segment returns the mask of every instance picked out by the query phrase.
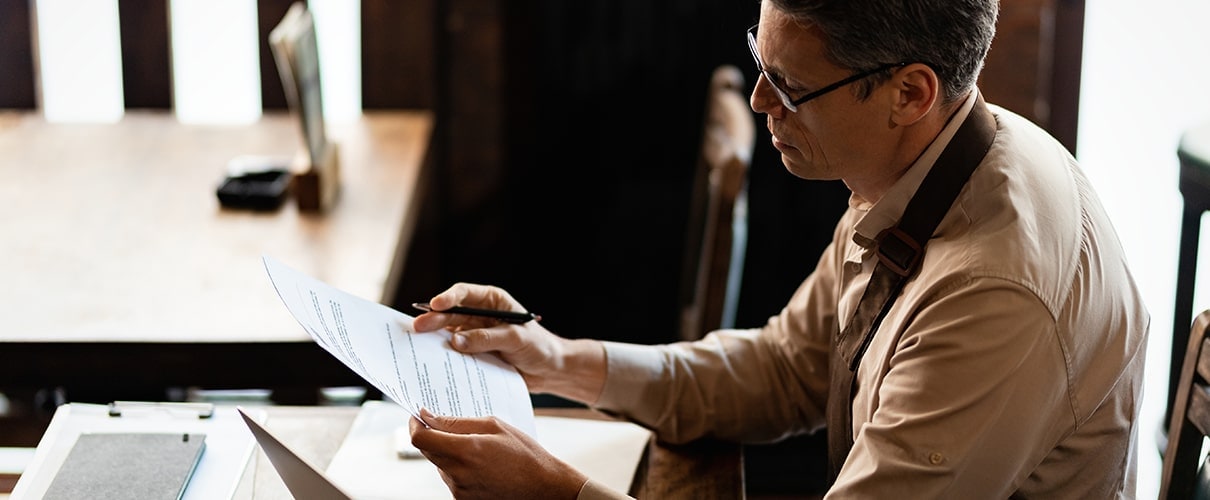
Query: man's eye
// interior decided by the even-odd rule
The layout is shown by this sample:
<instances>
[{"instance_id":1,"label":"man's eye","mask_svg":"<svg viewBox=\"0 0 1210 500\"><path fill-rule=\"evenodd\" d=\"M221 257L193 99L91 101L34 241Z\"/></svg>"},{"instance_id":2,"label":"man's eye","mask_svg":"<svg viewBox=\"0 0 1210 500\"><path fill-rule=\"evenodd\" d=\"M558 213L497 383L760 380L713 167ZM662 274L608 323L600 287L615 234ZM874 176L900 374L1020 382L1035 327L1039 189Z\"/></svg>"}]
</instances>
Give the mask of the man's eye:
<instances>
[{"instance_id":1,"label":"man's eye","mask_svg":"<svg viewBox=\"0 0 1210 500\"><path fill-rule=\"evenodd\" d=\"M778 87L789 93L794 94L805 93L805 89L800 86L789 84L784 77L776 73L770 73L773 81Z\"/></svg>"}]
</instances>

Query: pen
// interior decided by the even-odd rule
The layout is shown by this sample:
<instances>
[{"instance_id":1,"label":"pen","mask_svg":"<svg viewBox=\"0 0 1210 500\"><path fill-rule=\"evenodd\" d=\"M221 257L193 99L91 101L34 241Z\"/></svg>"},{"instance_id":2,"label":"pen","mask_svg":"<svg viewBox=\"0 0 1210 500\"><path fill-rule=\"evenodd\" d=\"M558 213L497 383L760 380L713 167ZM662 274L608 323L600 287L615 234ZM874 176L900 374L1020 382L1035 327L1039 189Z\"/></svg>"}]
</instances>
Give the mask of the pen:
<instances>
[{"instance_id":1,"label":"pen","mask_svg":"<svg viewBox=\"0 0 1210 500\"><path fill-rule=\"evenodd\" d=\"M485 317L501 320L508 323L519 324L525 323L532 320L537 321L541 321L541 316L530 312L516 312L456 306L443 310L438 311L433 309L428 303L413 303L412 306L417 309L429 312L451 313Z\"/></svg>"}]
</instances>

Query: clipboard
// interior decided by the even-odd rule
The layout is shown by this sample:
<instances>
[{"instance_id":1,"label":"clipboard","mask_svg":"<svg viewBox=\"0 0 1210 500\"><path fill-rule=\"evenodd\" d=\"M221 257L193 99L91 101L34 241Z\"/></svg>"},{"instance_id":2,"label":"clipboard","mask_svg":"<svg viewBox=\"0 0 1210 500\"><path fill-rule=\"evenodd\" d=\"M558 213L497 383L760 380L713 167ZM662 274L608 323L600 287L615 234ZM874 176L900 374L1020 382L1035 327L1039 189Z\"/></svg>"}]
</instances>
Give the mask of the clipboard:
<instances>
[{"instance_id":1,"label":"clipboard","mask_svg":"<svg viewBox=\"0 0 1210 500\"><path fill-rule=\"evenodd\" d=\"M196 433L100 432L81 433L43 496L44 500L105 499L127 499L164 500L181 498L205 450L205 435Z\"/></svg>"},{"instance_id":2,"label":"clipboard","mask_svg":"<svg viewBox=\"0 0 1210 500\"><path fill-rule=\"evenodd\" d=\"M206 447L182 496L182 500L203 500L233 498L255 449L255 441L234 406L210 406L210 417L203 417L206 405L195 407L171 404L128 404L112 417L109 405L70 403L58 407L28 466L15 486L10 498L14 500L42 498L80 435L86 433L185 433L206 435ZM252 408L251 415L261 421L265 421L265 411Z\"/></svg>"}]
</instances>

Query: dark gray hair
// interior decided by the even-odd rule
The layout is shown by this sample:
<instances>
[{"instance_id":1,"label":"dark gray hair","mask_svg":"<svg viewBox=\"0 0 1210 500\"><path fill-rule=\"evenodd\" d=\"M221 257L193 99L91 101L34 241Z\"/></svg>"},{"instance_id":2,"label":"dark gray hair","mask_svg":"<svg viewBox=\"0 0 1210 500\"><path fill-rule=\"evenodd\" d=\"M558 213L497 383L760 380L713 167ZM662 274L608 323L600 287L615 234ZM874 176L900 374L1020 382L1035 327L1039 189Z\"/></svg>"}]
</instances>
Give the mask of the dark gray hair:
<instances>
[{"instance_id":1,"label":"dark gray hair","mask_svg":"<svg viewBox=\"0 0 1210 500\"><path fill-rule=\"evenodd\" d=\"M802 25L815 25L823 34L827 57L835 64L857 71L870 69L886 63L909 62L927 63L936 73L942 83L944 103L952 103L967 91L973 89L994 36L999 7L999 0L766 0ZM875 85L889 78L889 73L883 71L853 86L861 99L867 98Z\"/></svg>"}]
</instances>

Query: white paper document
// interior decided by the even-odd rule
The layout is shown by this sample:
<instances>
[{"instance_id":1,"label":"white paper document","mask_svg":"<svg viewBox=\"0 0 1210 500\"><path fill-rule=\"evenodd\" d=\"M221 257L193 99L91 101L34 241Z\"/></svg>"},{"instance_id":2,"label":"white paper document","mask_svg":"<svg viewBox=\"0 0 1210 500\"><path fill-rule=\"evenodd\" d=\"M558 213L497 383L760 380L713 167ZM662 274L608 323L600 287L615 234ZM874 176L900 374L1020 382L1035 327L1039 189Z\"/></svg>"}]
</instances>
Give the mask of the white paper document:
<instances>
[{"instance_id":1,"label":"white paper document","mask_svg":"<svg viewBox=\"0 0 1210 500\"><path fill-rule=\"evenodd\" d=\"M531 435L536 435L533 410L527 387L516 369L493 354L468 355L455 351L449 344L449 331L417 333L412 329L412 317L384 305L349 294L294 269L269 256L264 256L263 260L273 286L291 314L319 345L412 415L417 417L420 407L439 415L472 416L495 416Z\"/></svg>"},{"instance_id":2,"label":"white paper document","mask_svg":"<svg viewBox=\"0 0 1210 500\"><path fill-rule=\"evenodd\" d=\"M407 425L407 412L393 403L381 401L367 401L363 405L348 434L327 468L326 475L335 483L356 498L371 499L443 500L451 499L452 495L433 464L423 459L404 459L398 457L393 435ZM537 440L547 451L598 482L617 491L625 492L629 489L652 433L648 430L630 422L544 416L537 416Z\"/></svg>"}]
</instances>

